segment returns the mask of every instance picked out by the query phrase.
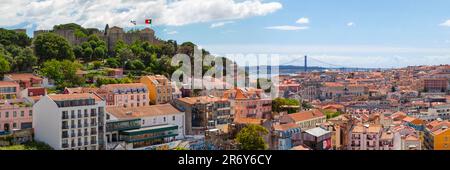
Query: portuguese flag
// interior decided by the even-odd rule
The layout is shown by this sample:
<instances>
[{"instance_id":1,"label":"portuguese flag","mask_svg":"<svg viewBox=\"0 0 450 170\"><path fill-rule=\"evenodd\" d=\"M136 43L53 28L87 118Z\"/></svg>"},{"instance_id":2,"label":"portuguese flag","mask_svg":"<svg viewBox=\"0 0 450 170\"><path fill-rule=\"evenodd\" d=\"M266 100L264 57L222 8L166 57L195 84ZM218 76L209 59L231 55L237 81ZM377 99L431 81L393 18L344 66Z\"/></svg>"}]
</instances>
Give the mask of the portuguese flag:
<instances>
[{"instance_id":1,"label":"portuguese flag","mask_svg":"<svg viewBox=\"0 0 450 170\"><path fill-rule=\"evenodd\" d=\"M145 24L152 24L152 19L146 19L145 22Z\"/></svg>"}]
</instances>

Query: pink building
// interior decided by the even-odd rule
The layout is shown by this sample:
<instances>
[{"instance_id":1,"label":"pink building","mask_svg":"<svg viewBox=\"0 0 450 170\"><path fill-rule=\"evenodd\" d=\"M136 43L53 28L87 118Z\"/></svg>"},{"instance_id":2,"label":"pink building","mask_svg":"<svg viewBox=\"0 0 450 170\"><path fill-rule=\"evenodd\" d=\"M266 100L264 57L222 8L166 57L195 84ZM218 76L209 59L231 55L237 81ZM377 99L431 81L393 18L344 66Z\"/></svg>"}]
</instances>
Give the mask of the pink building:
<instances>
[{"instance_id":1,"label":"pink building","mask_svg":"<svg viewBox=\"0 0 450 170\"><path fill-rule=\"evenodd\" d=\"M8 100L20 98L20 88L18 83L10 81L0 81L0 101L3 100Z\"/></svg>"},{"instance_id":2,"label":"pink building","mask_svg":"<svg viewBox=\"0 0 450 170\"><path fill-rule=\"evenodd\" d=\"M4 80L9 81L13 81L19 84L20 86L20 88L25 89L31 87L38 87L42 86L43 82L43 78L33 75L35 74L27 73L17 73L12 74L7 74L4 76Z\"/></svg>"},{"instance_id":3,"label":"pink building","mask_svg":"<svg viewBox=\"0 0 450 170\"><path fill-rule=\"evenodd\" d=\"M291 79L289 80L285 80L280 83L281 84L276 85L276 89L277 87L279 91L279 96L286 97L288 93L298 93L300 91L301 85L293 80Z\"/></svg>"},{"instance_id":4,"label":"pink building","mask_svg":"<svg viewBox=\"0 0 450 170\"><path fill-rule=\"evenodd\" d=\"M32 109L31 104L29 104L22 102L10 103L6 101L0 101L0 131L9 131L17 129L27 129L32 128Z\"/></svg>"},{"instance_id":5,"label":"pink building","mask_svg":"<svg viewBox=\"0 0 450 170\"><path fill-rule=\"evenodd\" d=\"M382 136L382 127L379 125L356 125L352 130L350 134L350 141L351 139L350 145L348 149L351 150L380 150L380 140ZM388 139L388 136L386 136L386 139ZM385 138L383 138L383 141L385 141ZM388 143L388 142L386 144L390 145Z\"/></svg>"},{"instance_id":6,"label":"pink building","mask_svg":"<svg viewBox=\"0 0 450 170\"><path fill-rule=\"evenodd\" d=\"M141 83L132 83L130 84L113 84L105 85L101 86L97 93L105 99L106 99L106 105L109 106L114 106L133 107L148 106L150 101L149 102L148 90L146 85Z\"/></svg>"},{"instance_id":7,"label":"pink building","mask_svg":"<svg viewBox=\"0 0 450 170\"><path fill-rule=\"evenodd\" d=\"M270 117L272 110L272 99L264 97L263 91L259 89L250 88L246 89L237 88L226 91L224 94L224 98L228 98L230 101L232 110L232 114L234 114L235 120L239 117L242 118L266 118Z\"/></svg>"},{"instance_id":8,"label":"pink building","mask_svg":"<svg viewBox=\"0 0 450 170\"><path fill-rule=\"evenodd\" d=\"M0 131L9 131L15 129L23 129L32 128L32 109L31 104L25 103L23 99L21 99L20 93L20 89L19 84L13 81L0 81Z\"/></svg>"}]
</instances>

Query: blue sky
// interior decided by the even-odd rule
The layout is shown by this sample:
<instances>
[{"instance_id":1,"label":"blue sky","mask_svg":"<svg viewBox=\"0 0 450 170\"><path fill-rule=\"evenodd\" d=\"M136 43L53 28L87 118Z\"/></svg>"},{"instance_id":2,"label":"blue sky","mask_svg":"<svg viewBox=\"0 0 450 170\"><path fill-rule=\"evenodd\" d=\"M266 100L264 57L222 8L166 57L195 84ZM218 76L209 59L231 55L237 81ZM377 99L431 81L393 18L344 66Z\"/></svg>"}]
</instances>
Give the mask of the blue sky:
<instances>
[{"instance_id":1,"label":"blue sky","mask_svg":"<svg viewBox=\"0 0 450 170\"><path fill-rule=\"evenodd\" d=\"M152 26L157 32L158 36L164 39L173 39L179 42L191 41L205 48L215 54L222 55L233 53L282 54L282 61L298 56L308 55L315 59L349 67L400 67L409 65L434 64L450 64L450 0L430 0L426 1L412 0L380 0L372 1L350 0L215 0L208 1L198 0L185 0L178 2L159 0L155 2L128 1L114 0L108 3L97 2L95 6L78 1L68 2L72 8L86 8L85 10L72 11L68 10L60 11L58 15L50 14L46 16L42 14L48 11L50 7L67 6L60 2L45 0L22 7L28 11L15 11L18 22L12 22L6 18L15 17L5 15L3 20L0 16L0 26L10 28L26 27L30 29L44 29L59 22L76 22L86 26L102 28L106 22L124 27L131 27L128 22L129 18L140 21L146 18L154 18L156 25ZM43 15L32 20L18 15L24 16ZM301 62L291 64L302 66ZM66 16L59 15L72 12ZM78 11L85 13L76 15ZM15 9L12 4L9 9ZM312 61L314 65L320 65Z\"/></svg>"}]
</instances>

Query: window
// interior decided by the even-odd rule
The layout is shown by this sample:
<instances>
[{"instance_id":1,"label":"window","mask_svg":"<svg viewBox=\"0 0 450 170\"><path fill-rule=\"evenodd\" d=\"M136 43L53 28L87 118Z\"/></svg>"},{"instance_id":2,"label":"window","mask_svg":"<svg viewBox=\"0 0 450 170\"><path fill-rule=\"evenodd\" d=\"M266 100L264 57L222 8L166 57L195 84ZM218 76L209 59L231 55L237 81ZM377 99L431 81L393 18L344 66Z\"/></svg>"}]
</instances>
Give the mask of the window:
<instances>
[{"instance_id":1,"label":"window","mask_svg":"<svg viewBox=\"0 0 450 170\"><path fill-rule=\"evenodd\" d=\"M24 111L21 111L21 112L20 116L23 117L24 117Z\"/></svg>"},{"instance_id":2,"label":"window","mask_svg":"<svg viewBox=\"0 0 450 170\"><path fill-rule=\"evenodd\" d=\"M17 128L17 123L13 123L13 128Z\"/></svg>"},{"instance_id":3,"label":"window","mask_svg":"<svg viewBox=\"0 0 450 170\"><path fill-rule=\"evenodd\" d=\"M2 114L0 111L0 119Z\"/></svg>"},{"instance_id":4,"label":"window","mask_svg":"<svg viewBox=\"0 0 450 170\"><path fill-rule=\"evenodd\" d=\"M17 117L17 112L15 111L13 111L13 117Z\"/></svg>"},{"instance_id":5,"label":"window","mask_svg":"<svg viewBox=\"0 0 450 170\"><path fill-rule=\"evenodd\" d=\"M166 122L166 117L163 117L163 121Z\"/></svg>"},{"instance_id":6,"label":"window","mask_svg":"<svg viewBox=\"0 0 450 170\"><path fill-rule=\"evenodd\" d=\"M31 117L33 114L33 110L29 110L29 116Z\"/></svg>"},{"instance_id":7,"label":"window","mask_svg":"<svg viewBox=\"0 0 450 170\"><path fill-rule=\"evenodd\" d=\"M173 115L172 120L175 121L175 116L174 117Z\"/></svg>"}]
</instances>

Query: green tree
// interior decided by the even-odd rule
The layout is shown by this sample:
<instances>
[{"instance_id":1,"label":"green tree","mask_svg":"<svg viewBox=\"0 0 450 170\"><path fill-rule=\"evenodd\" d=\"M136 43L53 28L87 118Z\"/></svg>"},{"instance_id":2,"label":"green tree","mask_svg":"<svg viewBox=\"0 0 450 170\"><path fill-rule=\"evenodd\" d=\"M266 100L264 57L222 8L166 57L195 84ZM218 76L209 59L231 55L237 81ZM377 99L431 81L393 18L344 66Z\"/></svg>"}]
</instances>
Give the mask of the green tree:
<instances>
[{"instance_id":1,"label":"green tree","mask_svg":"<svg viewBox=\"0 0 450 170\"><path fill-rule=\"evenodd\" d=\"M106 59L106 66L107 66L111 68L117 68L121 67L121 63L119 62L117 58L110 58Z\"/></svg>"},{"instance_id":2,"label":"green tree","mask_svg":"<svg viewBox=\"0 0 450 170\"><path fill-rule=\"evenodd\" d=\"M250 124L243 128L237 135L236 140L238 142L240 150L264 150L268 148L268 147L264 140L263 136L269 134L268 130L261 126L257 125Z\"/></svg>"},{"instance_id":3,"label":"green tree","mask_svg":"<svg viewBox=\"0 0 450 170\"><path fill-rule=\"evenodd\" d=\"M27 47L20 50L19 54L14 57L14 61L13 65L14 71L32 71L32 68L38 64L38 58L33 54L33 50L31 48Z\"/></svg>"},{"instance_id":4,"label":"green tree","mask_svg":"<svg viewBox=\"0 0 450 170\"><path fill-rule=\"evenodd\" d=\"M10 71L10 64L0 53L0 76L2 79L3 75L4 74Z\"/></svg>"},{"instance_id":5,"label":"green tree","mask_svg":"<svg viewBox=\"0 0 450 170\"><path fill-rule=\"evenodd\" d=\"M64 38L58 35L51 33L46 33L44 34L38 35L34 41L35 50L35 54L39 57L39 60L41 63L52 59L63 60L67 59L68 60L74 60L75 58L72 48L69 44L69 42Z\"/></svg>"},{"instance_id":6,"label":"green tree","mask_svg":"<svg viewBox=\"0 0 450 170\"><path fill-rule=\"evenodd\" d=\"M120 63L125 63L129 60L133 60L136 59L136 58L131 50L127 48L120 50L117 55L117 58L122 62Z\"/></svg>"},{"instance_id":7,"label":"green tree","mask_svg":"<svg viewBox=\"0 0 450 170\"><path fill-rule=\"evenodd\" d=\"M28 37L25 33L21 32L16 32L12 30L7 30L3 28L0 28L0 44L7 46L10 45L14 45L18 46L23 47L29 46L31 43L31 38Z\"/></svg>"},{"instance_id":8,"label":"green tree","mask_svg":"<svg viewBox=\"0 0 450 170\"><path fill-rule=\"evenodd\" d=\"M81 51L83 51L83 52L81 56L80 49L77 48L73 50L77 55L78 53L77 58L82 58L84 61L88 62L92 61L101 60L107 57L108 51L105 42L99 38L94 34L90 35L89 36L88 41L81 44Z\"/></svg>"},{"instance_id":9,"label":"green tree","mask_svg":"<svg viewBox=\"0 0 450 170\"><path fill-rule=\"evenodd\" d=\"M295 109L295 107L300 107L300 103L299 101L295 99L277 98L272 101L272 111L280 113L279 112L287 111L290 114L294 113L298 111L298 109ZM282 106L292 106L293 108L285 108Z\"/></svg>"},{"instance_id":10,"label":"green tree","mask_svg":"<svg viewBox=\"0 0 450 170\"><path fill-rule=\"evenodd\" d=\"M61 89L66 87L70 87L79 86L83 84L84 80L80 77L76 75L77 70L79 70L82 66L81 64L77 62L73 62L69 60L57 61L59 60L51 60L44 63L42 69L40 70L42 75L43 75L55 81L59 88Z\"/></svg>"}]
</instances>

